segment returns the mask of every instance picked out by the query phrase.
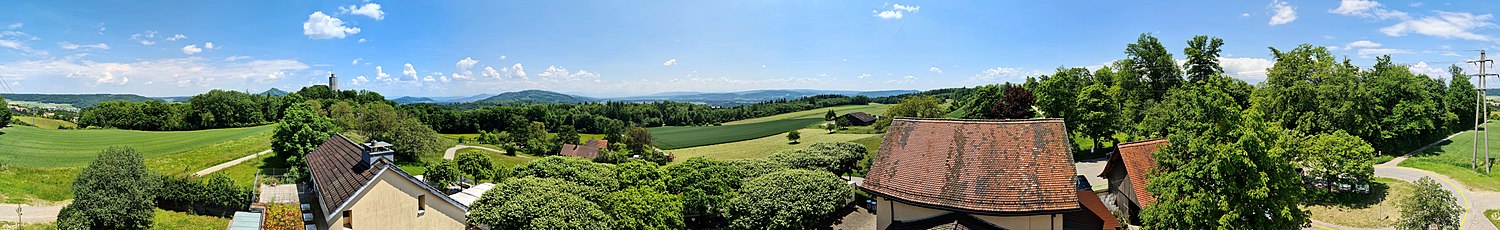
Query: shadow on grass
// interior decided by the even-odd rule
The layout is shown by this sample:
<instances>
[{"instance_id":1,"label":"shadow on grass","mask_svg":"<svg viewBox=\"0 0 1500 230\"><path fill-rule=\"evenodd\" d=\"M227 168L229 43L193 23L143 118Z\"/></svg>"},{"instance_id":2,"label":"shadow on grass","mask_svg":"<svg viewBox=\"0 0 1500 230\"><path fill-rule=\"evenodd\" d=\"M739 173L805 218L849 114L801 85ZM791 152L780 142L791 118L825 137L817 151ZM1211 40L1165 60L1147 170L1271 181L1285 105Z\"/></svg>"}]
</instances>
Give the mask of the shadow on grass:
<instances>
[{"instance_id":1,"label":"shadow on grass","mask_svg":"<svg viewBox=\"0 0 1500 230\"><path fill-rule=\"evenodd\" d=\"M1344 208L1359 209L1363 209L1378 204L1388 198L1389 192L1389 185L1382 183L1371 182L1369 193L1341 192L1330 192L1322 194L1320 198L1314 198L1307 204L1314 205L1335 206Z\"/></svg>"}]
</instances>

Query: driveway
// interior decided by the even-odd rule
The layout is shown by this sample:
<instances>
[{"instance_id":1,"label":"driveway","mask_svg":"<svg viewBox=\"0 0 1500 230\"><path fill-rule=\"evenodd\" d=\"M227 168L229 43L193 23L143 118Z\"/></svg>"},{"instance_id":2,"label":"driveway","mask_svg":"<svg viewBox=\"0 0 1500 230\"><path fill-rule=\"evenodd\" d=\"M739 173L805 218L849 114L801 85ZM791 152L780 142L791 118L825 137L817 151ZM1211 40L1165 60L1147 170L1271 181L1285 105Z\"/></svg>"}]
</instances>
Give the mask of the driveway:
<instances>
[{"instance_id":1,"label":"driveway","mask_svg":"<svg viewBox=\"0 0 1500 230\"><path fill-rule=\"evenodd\" d=\"M1084 176L1089 183L1096 188L1107 188L1108 182L1105 178L1099 177L1108 161L1107 158L1099 158L1097 159L1092 159L1079 161L1074 163L1075 165L1076 174Z\"/></svg>"},{"instance_id":2,"label":"driveway","mask_svg":"<svg viewBox=\"0 0 1500 230\"><path fill-rule=\"evenodd\" d=\"M480 146L476 146L464 145L460 144L446 150L444 155L444 159L451 160L455 158L456 152L461 149L469 148L473 148L500 153L504 153L504 151L498 150L491 148Z\"/></svg>"},{"instance_id":3,"label":"driveway","mask_svg":"<svg viewBox=\"0 0 1500 230\"><path fill-rule=\"evenodd\" d=\"M1429 177L1438 182L1443 189L1453 193L1460 207L1466 210L1461 219L1460 229L1493 230L1498 229L1485 218L1483 212L1489 209L1500 209L1500 193L1494 192L1472 190L1446 176L1426 170L1397 166L1400 162L1406 160L1405 155L1382 164L1374 166L1376 177L1391 178L1410 182L1414 182L1423 177ZM1364 229L1339 226L1315 221L1310 229Z\"/></svg>"}]
</instances>

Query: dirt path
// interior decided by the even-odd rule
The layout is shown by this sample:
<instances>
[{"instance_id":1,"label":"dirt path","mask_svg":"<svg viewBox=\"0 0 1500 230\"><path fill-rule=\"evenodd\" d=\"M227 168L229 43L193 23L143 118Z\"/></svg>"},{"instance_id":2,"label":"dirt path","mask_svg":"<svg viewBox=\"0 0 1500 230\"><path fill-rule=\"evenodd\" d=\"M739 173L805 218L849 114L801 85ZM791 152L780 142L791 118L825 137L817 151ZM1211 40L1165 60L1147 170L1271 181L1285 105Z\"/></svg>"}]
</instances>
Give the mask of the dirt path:
<instances>
[{"instance_id":1,"label":"dirt path","mask_svg":"<svg viewBox=\"0 0 1500 230\"><path fill-rule=\"evenodd\" d=\"M17 212L17 207L21 207L21 211L19 219L22 223L38 223L55 221L60 211L66 204L45 205L41 206L21 204L0 204L0 221L11 222L18 220Z\"/></svg>"},{"instance_id":2,"label":"dirt path","mask_svg":"<svg viewBox=\"0 0 1500 230\"><path fill-rule=\"evenodd\" d=\"M451 160L455 158L456 152L461 149L469 148L473 148L500 153L505 153L504 151L498 150L491 148L480 146L476 146L464 145L460 144L446 150L443 158Z\"/></svg>"},{"instance_id":3,"label":"dirt path","mask_svg":"<svg viewBox=\"0 0 1500 230\"><path fill-rule=\"evenodd\" d=\"M217 171L230 167L237 165L244 162L261 156L269 153L273 150L268 149L260 152L217 165L210 167L194 173L194 175L199 177L210 174Z\"/></svg>"}]
</instances>

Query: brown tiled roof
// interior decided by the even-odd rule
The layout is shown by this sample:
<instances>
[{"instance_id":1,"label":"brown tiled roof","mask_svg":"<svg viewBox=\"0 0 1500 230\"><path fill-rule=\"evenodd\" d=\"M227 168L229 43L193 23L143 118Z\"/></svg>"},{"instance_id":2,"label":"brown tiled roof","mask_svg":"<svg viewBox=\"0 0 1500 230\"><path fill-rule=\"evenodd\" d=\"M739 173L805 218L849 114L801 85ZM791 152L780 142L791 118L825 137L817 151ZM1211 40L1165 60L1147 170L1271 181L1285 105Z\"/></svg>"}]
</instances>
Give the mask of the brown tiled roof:
<instances>
[{"instance_id":1,"label":"brown tiled roof","mask_svg":"<svg viewBox=\"0 0 1500 230\"><path fill-rule=\"evenodd\" d=\"M873 122L877 119L875 117L869 114L862 112L851 112L853 113L848 113L844 115L847 116L851 118L857 119L863 122Z\"/></svg>"},{"instance_id":2,"label":"brown tiled roof","mask_svg":"<svg viewBox=\"0 0 1500 230\"><path fill-rule=\"evenodd\" d=\"M335 134L317 147L312 152L308 153L306 159L308 171L311 176L320 201L324 208L331 209L336 209L373 178L389 162L384 160L378 160L372 165L363 162L363 147L341 135Z\"/></svg>"},{"instance_id":3,"label":"brown tiled roof","mask_svg":"<svg viewBox=\"0 0 1500 230\"><path fill-rule=\"evenodd\" d=\"M862 188L881 195L918 206L993 215L1024 215L1034 213L1058 213L1080 209L1075 189L1075 170L1063 120L1058 119L1010 120L971 120L898 118L893 120L875 157Z\"/></svg>"},{"instance_id":4,"label":"brown tiled roof","mask_svg":"<svg viewBox=\"0 0 1500 230\"><path fill-rule=\"evenodd\" d=\"M1141 206L1153 204L1158 201L1146 188L1149 181L1147 176L1151 169L1155 168L1156 164L1152 156L1163 144L1168 143L1166 139L1156 139L1144 141L1124 143L1118 145L1118 153L1111 156L1101 176L1115 169L1116 165L1123 166L1132 186L1131 187Z\"/></svg>"},{"instance_id":5,"label":"brown tiled roof","mask_svg":"<svg viewBox=\"0 0 1500 230\"><path fill-rule=\"evenodd\" d=\"M957 212L951 212L946 214L919 220L903 222L899 221L893 221L885 230L1001 230L1004 229L968 214Z\"/></svg>"},{"instance_id":6,"label":"brown tiled roof","mask_svg":"<svg viewBox=\"0 0 1500 230\"><path fill-rule=\"evenodd\" d=\"M1083 205L1085 210L1080 210L1078 214L1082 214L1090 217L1091 218L1098 218L1102 223L1101 229L1118 229L1122 227L1122 225L1108 209L1099 197L1097 193L1089 190L1080 189L1076 191L1079 201Z\"/></svg>"},{"instance_id":7,"label":"brown tiled roof","mask_svg":"<svg viewBox=\"0 0 1500 230\"><path fill-rule=\"evenodd\" d=\"M598 157L600 148L589 145L564 144L564 145L561 149L559 154L563 156L569 156L580 157L589 159L593 159Z\"/></svg>"},{"instance_id":8,"label":"brown tiled roof","mask_svg":"<svg viewBox=\"0 0 1500 230\"><path fill-rule=\"evenodd\" d=\"M594 146L595 148L602 149L608 148L608 142L609 141L605 140L589 139L584 145L590 146Z\"/></svg>"}]
</instances>

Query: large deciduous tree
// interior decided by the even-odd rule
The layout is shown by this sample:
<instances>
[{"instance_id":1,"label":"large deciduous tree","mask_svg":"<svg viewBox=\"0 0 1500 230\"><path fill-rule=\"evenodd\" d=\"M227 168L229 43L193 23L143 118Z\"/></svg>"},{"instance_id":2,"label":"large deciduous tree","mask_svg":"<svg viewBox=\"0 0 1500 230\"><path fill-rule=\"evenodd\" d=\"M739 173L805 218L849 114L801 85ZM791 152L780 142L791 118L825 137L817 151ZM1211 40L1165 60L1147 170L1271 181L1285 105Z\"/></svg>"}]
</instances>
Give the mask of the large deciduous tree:
<instances>
[{"instance_id":1,"label":"large deciduous tree","mask_svg":"<svg viewBox=\"0 0 1500 230\"><path fill-rule=\"evenodd\" d=\"M74 201L63 208L59 215L57 224L59 229L150 229L154 222L154 190L158 185L158 181L148 172L143 160L142 154L131 148L125 147L111 147L99 153L96 159L80 172L73 183Z\"/></svg>"},{"instance_id":2,"label":"large deciduous tree","mask_svg":"<svg viewBox=\"0 0 1500 230\"><path fill-rule=\"evenodd\" d=\"M590 229L597 230L612 229L613 218L594 200L602 200L608 191L556 178L546 178L527 177L507 179L495 185L493 189L487 192L473 205L467 218L471 223L488 225L493 229Z\"/></svg>"},{"instance_id":3,"label":"large deciduous tree","mask_svg":"<svg viewBox=\"0 0 1500 230\"><path fill-rule=\"evenodd\" d=\"M1374 149L1363 140L1339 130L1331 133L1317 134L1304 141L1298 141L1306 145L1294 145L1300 153L1296 160L1304 171L1304 175L1319 178L1331 188L1337 188L1341 185L1355 186L1368 183L1374 172Z\"/></svg>"},{"instance_id":4,"label":"large deciduous tree","mask_svg":"<svg viewBox=\"0 0 1500 230\"><path fill-rule=\"evenodd\" d=\"M740 195L729 202L729 206L725 207L727 217L730 221L730 228L737 229L807 229L814 228L816 223L832 214L852 196L852 191L846 183L829 172L794 169L776 172L746 180Z\"/></svg>"},{"instance_id":5,"label":"large deciduous tree","mask_svg":"<svg viewBox=\"0 0 1500 230\"><path fill-rule=\"evenodd\" d=\"M288 108L275 130L272 141L272 149L275 154L285 157L291 166L290 175L295 178L300 178L305 175L305 156L332 135L339 132L339 128L328 118L317 114L311 107L303 103L296 103Z\"/></svg>"},{"instance_id":6,"label":"large deciduous tree","mask_svg":"<svg viewBox=\"0 0 1500 230\"><path fill-rule=\"evenodd\" d=\"M1100 148L1100 140L1107 139L1114 141L1113 136L1115 132L1118 113L1114 98L1109 95L1109 88L1103 82L1097 82L1083 88L1077 96L1076 101L1077 106L1075 112L1077 119L1068 122L1074 123L1073 130L1091 138L1095 149Z\"/></svg>"},{"instance_id":7,"label":"large deciduous tree","mask_svg":"<svg viewBox=\"0 0 1500 230\"><path fill-rule=\"evenodd\" d=\"M877 129L883 130L891 124L891 119L895 117L937 118L945 116L945 111L941 105L944 100L934 96L923 95L919 96L912 96L901 99L899 103L888 108L886 112L886 116L877 121L875 125Z\"/></svg>"},{"instance_id":8,"label":"large deciduous tree","mask_svg":"<svg viewBox=\"0 0 1500 230\"><path fill-rule=\"evenodd\" d=\"M453 184L458 182L462 176L463 172L460 171L452 160L445 160L447 159L429 163L425 167L425 171L423 180L429 185L435 188L444 189Z\"/></svg>"},{"instance_id":9,"label":"large deciduous tree","mask_svg":"<svg viewBox=\"0 0 1500 230\"><path fill-rule=\"evenodd\" d=\"M514 177L558 178L588 186L611 191L619 187L614 169L608 165L595 163L587 159L574 157L551 156L531 161L526 164L516 167L513 172Z\"/></svg>"},{"instance_id":10,"label":"large deciduous tree","mask_svg":"<svg viewBox=\"0 0 1500 230\"><path fill-rule=\"evenodd\" d=\"M654 151L654 138L648 129L638 126L631 126L625 134L625 144L629 149L638 153L642 153Z\"/></svg>"},{"instance_id":11,"label":"large deciduous tree","mask_svg":"<svg viewBox=\"0 0 1500 230\"><path fill-rule=\"evenodd\" d=\"M721 215L719 209L726 206L739 187L742 178L735 167L724 162L701 157L695 157L678 164L668 166L666 170L670 178L666 182L668 191L682 195L684 204L683 213L687 216L714 216Z\"/></svg>"},{"instance_id":12,"label":"large deciduous tree","mask_svg":"<svg viewBox=\"0 0 1500 230\"><path fill-rule=\"evenodd\" d=\"M614 229L644 230L667 229L685 229L683 214L683 203L680 196L661 192L660 188L646 187L629 187L606 195L604 202L604 210L612 214L614 218Z\"/></svg>"},{"instance_id":13,"label":"large deciduous tree","mask_svg":"<svg viewBox=\"0 0 1500 230\"><path fill-rule=\"evenodd\" d=\"M7 127L12 119L12 113L8 106L8 102L2 97L0 97L0 127Z\"/></svg>"},{"instance_id":14,"label":"large deciduous tree","mask_svg":"<svg viewBox=\"0 0 1500 230\"><path fill-rule=\"evenodd\" d=\"M492 178L495 166L492 158L487 154L476 152L463 152L456 155L456 168L461 172L470 176L477 181Z\"/></svg>"},{"instance_id":15,"label":"large deciduous tree","mask_svg":"<svg viewBox=\"0 0 1500 230\"><path fill-rule=\"evenodd\" d=\"M1182 68L1186 69L1187 79L1193 83L1199 83L1224 72L1219 63L1220 47L1224 44L1223 39L1200 35L1194 37L1188 41L1188 47L1184 49L1184 54L1188 57Z\"/></svg>"},{"instance_id":16,"label":"large deciduous tree","mask_svg":"<svg viewBox=\"0 0 1500 230\"><path fill-rule=\"evenodd\" d=\"M1462 68L1452 64L1449 68L1450 78L1450 82L1447 87L1446 98L1445 98L1448 111L1456 115L1457 121L1449 126L1454 130L1465 130L1472 129L1476 122L1475 111L1478 96L1474 85L1469 82L1470 77L1462 72Z\"/></svg>"},{"instance_id":17,"label":"large deciduous tree","mask_svg":"<svg viewBox=\"0 0 1500 230\"><path fill-rule=\"evenodd\" d=\"M1035 97L1028 89L1007 83L1003 87L1002 103L991 105L990 109L991 113L996 115L997 118L1012 119L1021 119L1032 118L1035 114L1032 108L1035 101Z\"/></svg>"},{"instance_id":18,"label":"large deciduous tree","mask_svg":"<svg viewBox=\"0 0 1500 230\"><path fill-rule=\"evenodd\" d=\"M1136 43L1127 45L1126 51L1129 67L1132 73L1138 74L1145 83L1144 92L1148 99L1159 100L1164 97L1167 91L1180 85L1182 80L1181 72L1171 54L1152 34L1141 34Z\"/></svg>"},{"instance_id":19,"label":"large deciduous tree","mask_svg":"<svg viewBox=\"0 0 1500 230\"><path fill-rule=\"evenodd\" d=\"M1456 202L1454 195L1440 186L1436 181L1428 177L1424 177L1416 181L1413 193L1399 202L1401 217L1396 226L1397 229L1408 230L1449 229L1457 229L1460 225L1460 217L1464 211Z\"/></svg>"}]
</instances>

